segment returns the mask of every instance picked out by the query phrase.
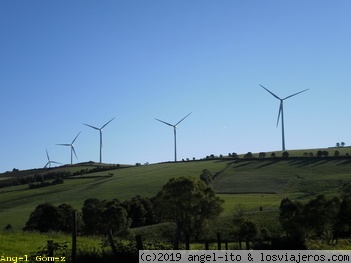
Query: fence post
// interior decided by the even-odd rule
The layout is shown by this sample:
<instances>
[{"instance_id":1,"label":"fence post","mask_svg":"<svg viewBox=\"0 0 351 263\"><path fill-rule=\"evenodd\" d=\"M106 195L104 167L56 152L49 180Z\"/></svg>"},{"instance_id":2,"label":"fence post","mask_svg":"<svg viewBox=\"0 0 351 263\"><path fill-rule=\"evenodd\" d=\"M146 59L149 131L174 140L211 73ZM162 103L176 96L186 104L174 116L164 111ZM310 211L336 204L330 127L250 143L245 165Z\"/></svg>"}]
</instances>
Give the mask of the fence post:
<instances>
[{"instance_id":1,"label":"fence post","mask_svg":"<svg viewBox=\"0 0 351 263\"><path fill-rule=\"evenodd\" d=\"M221 240L220 233L217 233L217 240L218 250L221 250Z\"/></svg>"},{"instance_id":2,"label":"fence post","mask_svg":"<svg viewBox=\"0 0 351 263\"><path fill-rule=\"evenodd\" d=\"M108 239L113 252L114 256L117 257L117 249L115 245L113 239L112 230L111 228L108 235Z\"/></svg>"},{"instance_id":3,"label":"fence post","mask_svg":"<svg viewBox=\"0 0 351 263\"><path fill-rule=\"evenodd\" d=\"M73 215L72 230L72 262L74 263L76 261L77 239L77 210L73 211Z\"/></svg>"},{"instance_id":4,"label":"fence post","mask_svg":"<svg viewBox=\"0 0 351 263\"><path fill-rule=\"evenodd\" d=\"M249 250L250 249L250 245L249 240L246 240L246 250Z\"/></svg>"},{"instance_id":5,"label":"fence post","mask_svg":"<svg viewBox=\"0 0 351 263\"><path fill-rule=\"evenodd\" d=\"M207 240L205 243L205 250L209 250L209 242Z\"/></svg>"},{"instance_id":6,"label":"fence post","mask_svg":"<svg viewBox=\"0 0 351 263\"><path fill-rule=\"evenodd\" d=\"M189 234L187 234L185 235L186 243L186 248L184 249L189 250L190 250L190 239Z\"/></svg>"},{"instance_id":7,"label":"fence post","mask_svg":"<svg viewBox=\"0 0 351 263\"><path fill-rule=\"evenodd\" d=\"M140 235L136 235L135 239L136 237L137 249L139 250L143 250L142 236Z\"/></svg>"},{"instance_id":8,"label":"fence post","mask_svg":"<svg viewBox=\"0 0 351 263\"><path fill-rule=\"evenodd\" d=\"M225 249L228 250L228 241L225 241Z\"/></svg>"},{"instance_id":9,"label":"fence post","mask_svg":"<svg viewBox=\"0 0 351 263\"><path fill-rule=\"evenodd\" d=\"M51 257L53 257L54 253L54 244L53 240L48 240L47 243L48 256Z\"/></svg>"}]
</instances>

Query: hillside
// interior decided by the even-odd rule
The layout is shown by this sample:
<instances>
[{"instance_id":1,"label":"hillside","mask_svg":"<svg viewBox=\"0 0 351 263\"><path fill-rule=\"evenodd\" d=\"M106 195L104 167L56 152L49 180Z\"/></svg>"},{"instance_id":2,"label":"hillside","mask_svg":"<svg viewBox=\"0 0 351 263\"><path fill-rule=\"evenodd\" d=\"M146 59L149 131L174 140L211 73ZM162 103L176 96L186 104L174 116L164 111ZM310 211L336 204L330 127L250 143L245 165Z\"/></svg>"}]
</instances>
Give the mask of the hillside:
<instances>
[{"instance_id":1,"label":"hillside","mask_svg":"<svg viewBox=\"0 0 351 263\"><path fill-rule=\"evenodd\" d=\"M220 161L212 160L210 161L203 161L172 163L163 163L151 165L137 166L82 175L73 176L65 179L63 184L55 185L41 188L29 189L27 184L2 188L0 190L0 227L2 228L9 224L17 229L21 229L24 225L30 214L38 204L48 202L58 205L62 203L67 203L78 209L82 207L84 200L93 197L101 199L111 199L116 198L122 201L126 200L138 195L151 197L155 195L170 178L182 176L200 176L202 169L208 169L214 173L223 169L229 161ZM77 172L86 167L79 164L74 166L67 166L49 169L46 173L61 172ZM44 170L35 170L36 173L44 174ZM10 177L12 173L2 174ZM26 173L26 177L34 174ZM94 164L90 169L95 168Z\"/></svg>"},{"instance_id":2,"label":"hillside","mask_svg":"<svg viewBox=\"0 0 351 263\"><path fill-rule=\"evenodd\" d=\"M216 178L212 184L213 189L218 193L234 194L253 193L258 193L286 195L294 195L299 198L310 196L314 196L321 193L328 194L334 193L346 182L351 181L351 159L327 157L329 158L310 158L266 159L238 160L232 163L228 169L221 175Z\"/></svg>"},{"instance_id":3,"label":"hillside","mask_svg":"<svg viewBox=\"0 0 351 263\"><path fill-rule=\"evenodd\" d=\"M38 204L48 202L58 205L62 203L67 203L80 210L85 200L92 197L103 199L111 199L116 198L123 201L137 195L153 197L170 178L182 176L192 176L199 177L203 169L208 169L212 175L218 174L210 186L225 200L225 208L224 215L229 215L236 205L240 203L245 205L249 209L257 211L259 207L276 209L279 205L281 198L288 196L292 198L305 200L322 193L329 195L337 195L344 183L351 181L351 158L347 157L297 158L292 157L287 159L278 158L250 159L233 159L227 158L212 160L193 161L173 163L166 163L138 166L133 166L117 169L72 176L65 178L64 183L40 188L29 189L28 184L8 187L0 189L0 228L10 224L16 229L21 229L24 225L30 214ZM37 169L23 174L30 176L39 173L43 175L50 172L76 172L87 168L87 164L80 164L73 166L64 166L47 170ZM99 164L90 163L89 169L95 169ZM0 177L12 177L13 173L4 173Z\"/></svg>"}]
</instances>

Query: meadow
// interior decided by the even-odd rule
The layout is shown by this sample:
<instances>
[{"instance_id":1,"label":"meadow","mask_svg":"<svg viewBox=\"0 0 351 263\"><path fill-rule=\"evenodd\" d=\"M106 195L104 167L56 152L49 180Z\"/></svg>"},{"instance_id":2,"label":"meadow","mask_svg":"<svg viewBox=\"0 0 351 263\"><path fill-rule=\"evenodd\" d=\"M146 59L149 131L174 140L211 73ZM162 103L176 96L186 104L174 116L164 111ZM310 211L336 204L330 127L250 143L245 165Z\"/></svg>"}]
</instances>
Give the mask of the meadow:
<instances>
[{"instance_id":1,"label":"meadow","mask_svg":"<svg viewBox=\"0 0 351 263\"><path fill-rule=\"evenodd\" d=\"M0 244L0 250L19 253L29 253L43 245L50 236L37 234L23 234L19 231L23 228L31 213L37 205L48 202L57 205L64 203L72 205L75 209L80 210L85 200L92 197L109 200L115 198L121 201L127 200L137 195L148 197L155 196L165 183L172 177L187 176L199 177L203 169L208 169L215 178L211 186L220 198L224 200L224 209L218 221L214 223L213 231L226 232L230 229L232 216L239 204L244 208L248 216L268 228L271 233L279 233L278 210L281 200L285 197L306 202L320 194L328 196L339 196L343 185L351 181L351 158L347 156L337 158L333 157L310 158L297 156L305 151L301 150L296 152L286 159L280 158L271 158L269 154L264 158L242 159L222 158L205 160L163 163L137 166L131 166L119 169L73 176L64 180L65 183L42 188L30 189L27 184L8 187L0 189L0 227L3 228L9 224L14 228L14 233L1 233L1 239L7 242ZM100 164L89 163L70 166L64 166L45 170L39 169L0 174L0 179L19 176L27 176L57 171L66 171L75 172L85 169L92 169ZM85 241L81 238L81 246L87 249L97 248L101 242L101 238L90 239ZM155 226L133 229L133 232L146 236L155 231ZM58 235L55 239L65 241L70 240L70 236ZM21 251L16 245L24 242L31 247L22 246Z\"/></svg>"}]
</instances>

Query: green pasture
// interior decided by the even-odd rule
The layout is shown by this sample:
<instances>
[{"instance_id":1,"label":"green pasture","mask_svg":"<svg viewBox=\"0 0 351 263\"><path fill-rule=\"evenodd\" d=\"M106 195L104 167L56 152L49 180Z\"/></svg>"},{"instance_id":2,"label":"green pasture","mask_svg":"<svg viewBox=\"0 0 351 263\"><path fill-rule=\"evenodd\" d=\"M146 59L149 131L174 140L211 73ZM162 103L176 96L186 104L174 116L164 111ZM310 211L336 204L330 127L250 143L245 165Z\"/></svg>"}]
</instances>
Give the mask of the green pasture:
<instances>
[{"instance_id":1,"label":"green pasture","mask_svg":"<svg viewBox=\"0 0 351 263\"><path fill-rule=\"evenodd\" d=\"M223 169L229 161L211 160L213 161L206 161L174 163L164 163L152 165L133 167L89 174L82 176L76 176L70 179L65 179L64 184L34 189L29 189L27 185L23 185L5 188L0 189L0 227L2 228L9 224L15 229L22 229L30 214L35 208L39 204L47 202L57 205L64 203L72 205L75 209L80 210L85 200L91 198L107 199L108 200L116 198L122 201L129 199L137 195L151 197L157 194L170 178L182 176L199 176L203 169L209 169L213 174ZM78 172L81 167L68 167L65 169L73 169Z\"/></svg>"},{"instance_id":2,"label":"green pasture","mask_svg":"<svg viewBox=\"0 0 351 263\"><path fill-rule=\"evenodd\" d=\"M47 202L57 205L64 203L72 205L75 209L80 210L85 199L96 198L110 200L116 198L123 201L138 195L149 197L155 196L162 187L170 178L182 176L192 176L199 177L203 170L208 169L213 175L223 170L210 185L224 201L224 211L221 216L226 217L231 215L238 204L243 205L254 217L256 212L267 215L278 210L281 199L285 197L307 201L321 193L331 196L339 195L342 184L351 181L351 158L297 158L283 159L279 158L249 159L234 159L226 158L214 160L163 163L130 167L126 168L75 176L64 180L63 184L33 189L29 189L27 184L0 189L0 230L10 223L15 230L22 229L30 214L37 205ZM72 173L86 168L90 169L96 167L97 164L83 165L79 164L74 166L64 166L47 170L39 169L33 170L32 174L28 171L19 171L27 176L37 173L43 174L47 172L60 171L68 171ZM12 173L5 173L6 177L12 177Z\"/></svg>"}]
</instances>

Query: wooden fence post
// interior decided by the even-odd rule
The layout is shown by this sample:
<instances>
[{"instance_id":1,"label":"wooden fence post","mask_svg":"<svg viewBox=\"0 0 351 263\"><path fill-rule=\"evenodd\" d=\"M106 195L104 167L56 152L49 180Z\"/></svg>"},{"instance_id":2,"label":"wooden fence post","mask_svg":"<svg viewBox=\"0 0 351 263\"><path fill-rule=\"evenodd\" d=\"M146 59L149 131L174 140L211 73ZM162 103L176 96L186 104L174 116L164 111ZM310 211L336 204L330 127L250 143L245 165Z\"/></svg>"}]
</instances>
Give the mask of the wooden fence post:
<instances>
[{"instance_id":1,"label":"wooden fence post","mask_svg":"<svg viewBox=\"0 0 351 263\"><path fill-rule=\"evenodd\" d=\"M209 242L207 240L205 243L205 250L209 250Z\"/></svg>"},{"instance_id":2,"label":"wooden fence post","mask_svg":"<svg viewBox=\"0 0 351 263\"><path fill-rule=\"evenodd\" d=\"M108 239L113 252L114 256L117 257L117 249L115 245L113 239L112 230L111 228L108 235Z\"/></svg>"},{"instance_id":3,"label":"wooden fence post","mask_svg":"<svg viewBox=\"0 0 351 263\"><path fill-rule=\"evenodd\" d=\"M217 233L217 240L218 250L221 250L221 240L220 233Z\"/></svg>"},{"instance_id":4,"label":"wooden fence post","mask_svg":"<svg viewBox=\"0 0 351 263\"><path fill-rule=\"evenodd\" d=\"M74 263L76 260L77 242L77 210L73 211L73 215L72 230L72 262Z\"/></svg>"},{"instance_id":5,"label":"wooden fence post","mask_svg":"<svg viewBox=\"0 0 351 263\"><path fill-rule=\"evenodd\" d=\"M135 239L136 237L137 249L139 250L143 250L143 246L142 237L141 235L136 235Z\"/></svg>"},{"instance_id":6,"label":"wooden fence post","mask_svg":"<svg viewBox=\"0 0 351 263\"><path fill-rule=\"evenodd\" d=\"M189 250L190 250L190 239L189 234L187 234L185 235L186 243L186 248L184 249Z\"/></svg>"},{"instance_id":7,"label":"wooden fence post","mask_svg":"<svg viewBox=\"0 0 351 263\"><path fill-rule=\"evenodd\" d=\"M228 241L225 241L225 249L228 250Z\"/></svg>"},{"instance_id":8,"label":"wooden fence post","mask_svg":"<svg viewBox=\"0 0 351 263\"><path fill-rule=\"evenodd\" d=\"M55 256L54 255L54 244L53 240L48 240L47 243L48 256L51 257Z\"/></svg>"},{"instance_id":9,"label":"wooden fence post","mask_svg":"<svg viewBox=\"0 0 351 263\"><path fill-rule=\"evenodd\" d=\"M249 240L246 240L246 250L249 250L250 249L250 245Z\"/></svg>"}]
</instances>

